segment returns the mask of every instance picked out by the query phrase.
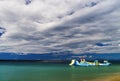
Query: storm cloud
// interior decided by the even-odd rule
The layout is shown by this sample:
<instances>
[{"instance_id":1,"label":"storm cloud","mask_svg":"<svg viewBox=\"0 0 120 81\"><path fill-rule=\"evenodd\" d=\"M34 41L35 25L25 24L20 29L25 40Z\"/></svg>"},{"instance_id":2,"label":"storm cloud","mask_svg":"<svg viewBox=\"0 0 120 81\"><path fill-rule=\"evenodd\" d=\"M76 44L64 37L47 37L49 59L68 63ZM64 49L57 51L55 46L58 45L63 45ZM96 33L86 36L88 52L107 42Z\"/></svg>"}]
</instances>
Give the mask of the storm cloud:
<instances>
[{"instance_id":1,"label":"storm cloud","mask_svg":"<svg viewBox=\"0 0 120 81\"><path fill-rule=\"evenodd\" d=\"M75 53L119 53L120 51L120 23L119 25L120 19L120 1L118 0L0 0L0 27L6 28L6 32L1 36L0 41L0 51L3 52L34 53L58 52L63 51L71 51Z\"/></svg>"}]
</instances>

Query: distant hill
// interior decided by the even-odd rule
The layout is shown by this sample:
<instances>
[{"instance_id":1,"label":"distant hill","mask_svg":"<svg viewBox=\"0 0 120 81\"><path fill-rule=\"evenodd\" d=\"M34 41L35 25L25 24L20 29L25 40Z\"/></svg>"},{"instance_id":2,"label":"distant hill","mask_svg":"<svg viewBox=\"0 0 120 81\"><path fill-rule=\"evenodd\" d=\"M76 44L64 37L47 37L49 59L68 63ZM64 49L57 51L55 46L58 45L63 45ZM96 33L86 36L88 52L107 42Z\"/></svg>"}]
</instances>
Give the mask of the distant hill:
<instances>
[{"instance_id":1,"label":"distant hill","mask_svg":"<svg viewBox=\"0 0 120 81\"><path fill-rule=\"evenodd\" d=\"M114 53L106 54L108 53L103 54L99 54L93 53L94 54L90 53L83 54L79 54L65 53L67 52L63 53L65 52L55 53L51 53L39 54L27 53L29 54L17 53L2 53L1 51L0 56L0 60L31 60L35 61L35 60L50 61L69 61L73 59L81 60L80 59L80 58L84 58L89 61L99 60L100 61L106 60L113 61L120 61L120 53Z\"/></svg>"}]
</instances>

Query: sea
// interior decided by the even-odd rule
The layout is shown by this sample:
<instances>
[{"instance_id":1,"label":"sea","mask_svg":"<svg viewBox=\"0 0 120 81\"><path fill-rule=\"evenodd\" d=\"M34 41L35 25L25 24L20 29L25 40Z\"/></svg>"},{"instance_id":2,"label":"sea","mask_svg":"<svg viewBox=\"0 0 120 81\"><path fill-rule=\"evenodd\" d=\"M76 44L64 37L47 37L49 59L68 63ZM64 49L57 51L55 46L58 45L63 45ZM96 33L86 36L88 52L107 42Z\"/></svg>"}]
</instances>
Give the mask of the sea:
<instances>
[{"instance_id":1,"label":"sea","mask_svg":"<svg viewBox=\"0 0 120 81\"><path fill-rule=\"evenodd\" d=\"M69 64L67 63L56 63L40 62L5 62L1 61L0 64L0 81L99 81L101 80L97 80L100 79L102 80L100 81L104 81L101 79L105 78L106 78L110 76L111 78L114 74L119 73L120 73L120 64L113 64L110 66L95 66L87 67L73 66L69 66ZM113 80L108 80L111 81ZM115 79L114 81L116 81Z\"/></svg>"}]
</instances>

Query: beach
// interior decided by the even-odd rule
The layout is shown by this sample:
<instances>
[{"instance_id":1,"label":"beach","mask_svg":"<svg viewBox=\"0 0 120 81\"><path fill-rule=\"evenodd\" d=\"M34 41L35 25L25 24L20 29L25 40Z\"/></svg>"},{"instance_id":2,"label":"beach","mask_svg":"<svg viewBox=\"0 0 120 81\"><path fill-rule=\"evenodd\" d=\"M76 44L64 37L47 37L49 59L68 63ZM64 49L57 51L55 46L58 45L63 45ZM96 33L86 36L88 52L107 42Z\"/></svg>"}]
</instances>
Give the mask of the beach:
<instances>
[{"instance_id":1,"label":"beach","mask_svg":"<svg viewBox=\"0 0 120 81\"><path fill-rule=\"evenodd\" d=\"M110 75L105 77L102 77L98 79L94 79L93 81L120 81L120 73L114 73Z\"/></svg>"}]
</instances>

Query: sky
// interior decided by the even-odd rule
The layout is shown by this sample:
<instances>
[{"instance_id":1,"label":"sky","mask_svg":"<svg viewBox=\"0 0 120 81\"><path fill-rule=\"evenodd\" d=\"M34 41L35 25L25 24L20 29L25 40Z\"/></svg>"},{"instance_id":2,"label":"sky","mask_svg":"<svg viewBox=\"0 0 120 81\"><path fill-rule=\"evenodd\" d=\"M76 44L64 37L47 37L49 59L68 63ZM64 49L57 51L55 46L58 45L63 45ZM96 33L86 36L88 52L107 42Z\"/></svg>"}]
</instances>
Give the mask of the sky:
<instances>
[{"instance_id":1,"label":"sky","mask_svg":"<svg viewBox=\"0 0 120 81\"><path fill-rule=\"evenodd\" d=\"M48 53L52 52L71 51L76 54L85 53L120 53L120 0L0 0L0 35L2 31L2 34L0 38L0 52L6 52L25 53Z\"/></svg>"}]
</instances>

